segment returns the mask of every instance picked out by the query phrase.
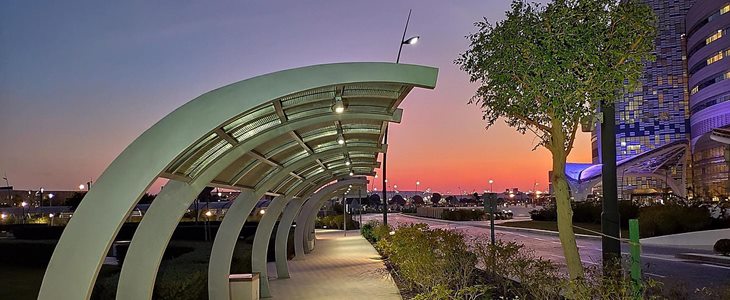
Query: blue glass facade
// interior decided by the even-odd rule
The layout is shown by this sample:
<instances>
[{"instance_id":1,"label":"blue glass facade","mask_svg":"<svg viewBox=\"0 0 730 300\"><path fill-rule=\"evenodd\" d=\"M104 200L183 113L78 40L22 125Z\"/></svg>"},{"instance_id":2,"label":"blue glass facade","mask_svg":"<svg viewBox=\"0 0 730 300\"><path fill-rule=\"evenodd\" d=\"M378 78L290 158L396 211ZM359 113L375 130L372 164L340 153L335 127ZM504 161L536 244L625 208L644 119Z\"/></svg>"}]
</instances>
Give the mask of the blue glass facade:
<instances>
[{"instance_id":1,"label":"blue glass facade","mask_svg":"<svg viewBox=\"0 0 730 300\"><path fill-rule=\"evenodd\" d=\"M646 0L645 3L652 7L658 18L658 23L655 54L656 61L645 63L645 70L641 79L642 85L639 89L625 93L616 103L616 146L617 160L623 160L676 141L689 140L690 126L689 95L687 87L687 70L684 50L685 15L695 1L679 0ZM666 187L655 179L618 175L620 195L625 194L625 190L652 189L659 190ZM600 128L592 135L593 163L600 163ZM672 177L679 179L684 171L684 166L670 170Z\"/></svg>"}]
</instances>

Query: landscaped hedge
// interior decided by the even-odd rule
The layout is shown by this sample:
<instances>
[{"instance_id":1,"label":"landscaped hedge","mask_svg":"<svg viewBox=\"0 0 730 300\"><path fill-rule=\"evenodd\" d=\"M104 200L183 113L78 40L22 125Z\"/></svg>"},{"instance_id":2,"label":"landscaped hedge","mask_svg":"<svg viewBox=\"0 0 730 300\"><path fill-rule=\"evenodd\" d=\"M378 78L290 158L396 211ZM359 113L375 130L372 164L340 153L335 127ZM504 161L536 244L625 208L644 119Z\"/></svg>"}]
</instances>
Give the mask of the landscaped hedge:
<instances>
[{"instance_id":1,"label":"landscaped hedge","mask_svg":"<svg viewBox=\"0 0 730 300\"><path fill-rule=\"evenodd\" d=\"M647 237L663 235L710 229L711 219L709 210L703 207L691 207L672 204L670 205L657 205L640 208L639 216L639 227L642 237Z\"/></svg>"},{"instance_id":2,"label":"landscaped hedge","mask_svg":"<svg viewBox=\"0 0 730 300\"><path fill-rule=\"evenodd\" d=\"M377 241L373 244L386 260L386 264L399 287L405 295L418 294L411 298L415 300L438 299L632 299L660 299L661 289L652 279L639 283L644 287L643 294L635 295L631 286L635 284L627 275L612 279L604 277L600 269L585 269L585 278L570 280L554 262L538 257L533 251L513 242L496 241L494 245L483 239L467 240L463 234L454 230L433 229L424 224L402 225L395 230L377 223L365 225L362 233Z\"/></svg>"},{"instance_id":3,"label":"landscaped hedge","mask_svg":"<svg viewBox=\"0 0 730 300\"><path fill-rule=\"evenodd\" d=\"M344 229L344 219L343 215L330 215L332 216L318 217L315 222L315 227L318 228L339 229ZM359 222L353 220L352 215L348 215L348 219L347 228L350 229L359 229Z\"/></svg>"},{"instance_id":4,"label":"landscaped hedge","mask_svg":"<svg viewBox=\"0 0 730 300\"><path fill-rule=\"evenodd\" d=\"M28 267L46 267L58 241L50 240L45 240L41 241L37 240L32 241L20 240L0 240L0 266L4 266L8 265Z\"/></svg>"},{"instance_id":5,"label":"landscaped hedge","mask_svg":"<svg viewBox=\"0 0 730 300\"><path fill-rule=\"evenodd\" d=\"M441 218L445 220L459 221L463 221L482 220L485 214L483 210L477 209L469 210L471 209L446 209L442 211Z\"/></svg>"}]
</instances>

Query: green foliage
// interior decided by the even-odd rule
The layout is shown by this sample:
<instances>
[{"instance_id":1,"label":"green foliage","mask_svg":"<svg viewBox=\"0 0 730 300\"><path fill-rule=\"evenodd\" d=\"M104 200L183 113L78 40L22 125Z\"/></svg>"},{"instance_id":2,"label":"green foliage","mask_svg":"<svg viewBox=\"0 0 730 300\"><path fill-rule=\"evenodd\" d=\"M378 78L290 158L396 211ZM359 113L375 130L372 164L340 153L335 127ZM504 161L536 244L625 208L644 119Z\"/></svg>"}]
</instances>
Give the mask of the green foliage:
<instances>
[{"instance_id":1,"label":"green foliage","mask_svg":"<svg viewBox=\"0 0 730 300\"><path fill-rule=\"evenodd\" d=\"M582 121L595 119L601 102L610 105L624 89L634 90L638 85L645 61L653 59L656 19L651 8L639 0L556 0L546 5L530 4L523 0L514 0L505 20L492 24L486 20L475 23L479 31L468 36L471 46L455 62L468 73L471 81L481 85L470 102L479 105L489 128L500 118L520 133L533 132L539 140L536 147L543 146L551 152L553 160L553 183L558 211L558 224L568 269L572 278L582 278L582 267L571 222L571 212L567 180L564 171L567 157L572 149L577 127Z\"/></svg>"},{"instance_id":2,"label":"green foliage","mask_svg":"<svg viewBox=\"0 0 730 300\"><path fill-rule=\"evenodd\" d=\"M613 102L624 88L631 90L638 85L645 61L653 59L656 18L650 7L637 0L622 1L604 0L556 0L546 5L530 4L524 0L515 0L503 21L492 24L486 20L475 23L479 31L469 35L470 49L460 55L456 63L470 75L471 82L480 82L481 86L471 101L481 107L488 126L492 125L500 118L504 118L509 126L515 127L524 134L528 129L536 133L545 147L571 149L573 135L581 119L595 116L600 101ZM550 136L558 134L565 137L563 145L551 145ZM551 128L555 124L563 128Z\"/></svg>"},{"instance_id":3,"label":"green foliage","mask_svg":"<svg viewBox=\"0 0 730 300\"><path fill-rule=\"evenodd\" d=\"M559 283L565 281L557 266L549 260L536 257L533 251L525 248L520 244L498 240L494 245L481 242L477 242L474 250L480 264L486 267L487 271L496 276L494 280L503 295L513 294L521 299L531 298L540 299L559 299L562 287Z\"/></svg>"},{"instance_id":4,"label":"green foliage","mask_svg":"<svg viewBox=\"0 0 730 300\"><path fill-rule=\"evenodd\" d=\"M377 242L374 230L374 226L378 226L376 222L371 221L361 226L360 231L362 236L367 240L372 243L373 243Z\"/></svg>"},{"instance_id":5,"label":"green foliage","mask_svg":"<svg viewBox=\"0 0 730 300\"><path fill-rule=\"evenodd\" d=\"M453 290L459 290L469 285L476 263L476 257L469 251L463 235L455 231L439 229L430 229L424 224L413 224L399 227L395 233L389 238L388 256L390 260L396 267L398 274L414 287L417 291L425 292L436 286L441 285L448 287Z\"/></svg>"},{"instance_id":6,"label":"green foliage","mask_svg":"<svg viewBox=\"0 0 730 300\"><path fill-rule=\"evenodd\" d=\"M639 214L640 232L642 237L647 237L671 234L687 232L708 229L711 223L711 219L709 211L705 208L701 207L691 207L674 204L668 205L658 205L645 207L641 208Z\"/></svg>"},{"instance_id":7,"label":"green foliage","mask_svg":"<svg viewBox=\"0 0 730 300\"><path fill-rule=\"evenodd\" d=\"M730 255L730 239L720 239L715 243L713 247L714 251L723 255L726 256Z\"/></svg>"},{"instance_id":8,"label":"green foliage","mask_svg":"<svg viewBox=\"0 0 730 300\"><path fill-rule=\"evenodd\" d=\"M445 220L461 221L482 220L485 214L483 210L479 209L469 210L471 209L444 209L441 214L441 218Z\"/></svg>"},{"instance_id":9,"label":"green foliage","mask_svg":"<svg viewBox=\"0 0 730 300\"><path fill-rule=\"evenodd\" d=\"M9 266L44 267L48 264L57 242L53 240L24 240L4 239L0 241L0 266Z\"/></svg>"},{"instance_id":10,"label":"green foliage","mask_svg":"<svg viewBox=\"0 0 730 300\"><path fill-rule=\"evenodd\" d=\"M319 228L323 228L334 229L344 229L344 218L342 214L334 215L317 218L315 222L315 227ZM355 229L359 228L359 223L353 220L352 215L348 215L348 219L347 228L350 229Z\"/></svg>"},{"instance_id":11,"label":"green foliage","mask_svg":"<svg viewBox=\"0 0 730 300\"><path fill-rule=\"evenodd\" d=\"M431 290L415 295L411 300L465 300L488 299L492 299L489 294L491 288L486 285L473 285L455 291L444 285L439 285L432 288Z\"/></svg>"}]
</instances>

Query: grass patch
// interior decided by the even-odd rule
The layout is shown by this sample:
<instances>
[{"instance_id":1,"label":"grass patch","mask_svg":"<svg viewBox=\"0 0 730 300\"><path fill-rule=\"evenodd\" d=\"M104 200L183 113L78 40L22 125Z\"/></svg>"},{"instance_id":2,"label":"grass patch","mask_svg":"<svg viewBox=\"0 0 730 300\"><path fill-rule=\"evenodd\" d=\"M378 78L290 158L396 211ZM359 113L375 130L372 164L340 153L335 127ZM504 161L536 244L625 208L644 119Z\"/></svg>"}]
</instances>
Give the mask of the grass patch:
<instances>
[{"instance_id":1,"label":"grass patch","mask_svg":"<svg viewBox=\"0 0 730 300\"><path fill-rule=\"evenodd\" d=\"M553 221L535 221L532 220L528 221L523 221L507 222L500 224L500 226L521 228L537 229L544 230L553 231L557 232L558 230L557 222ZM592 223L574 223L574 225L580 227L585 228L592 231L601 232L601 225ZM578 228L573 227L576 234L583 234L588 235L599 236L597 234ZM621 237L627 238L629 235L628 229L621 229Z\"/></svg>"}]
</instances>

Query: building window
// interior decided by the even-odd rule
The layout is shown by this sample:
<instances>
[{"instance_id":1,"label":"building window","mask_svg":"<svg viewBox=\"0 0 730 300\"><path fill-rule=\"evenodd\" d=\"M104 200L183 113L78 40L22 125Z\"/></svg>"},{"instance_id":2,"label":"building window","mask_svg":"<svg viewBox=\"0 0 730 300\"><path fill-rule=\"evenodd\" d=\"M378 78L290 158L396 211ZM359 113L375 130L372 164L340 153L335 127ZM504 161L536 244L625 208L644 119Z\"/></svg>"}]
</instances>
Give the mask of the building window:
<instances>
[{"instance_id":1,"label":"building window","mask_svg":"<svg viewBox=\"0 0 730 300\"><path fill-rule=\"evenodd\" d=\"M721 15L726 13L730 11L730 4L728 4L724 6L720 9L720 13Z\"/></svg>"},{"instance_id":2,"label":"building window","mask_svg":"<svg viewBox=\"0 0 730 300\"><path fill-rule=\"evenodd\" d=\"M723 36L723 30L719 30L707 38L706 39L706 45L711 43L719 39Z\"/></svg>"},{"instance_id":3,"label":"building window","mask_svg":"<svg viewBox=\"0 0 730 300\"><path fill-rule=\"evenodd\" d=\"M707 65L709 65L722 59L723 59L723 53L722 51L715 54L715 55L707 59Z\"/></svg>"}]
</instances>

